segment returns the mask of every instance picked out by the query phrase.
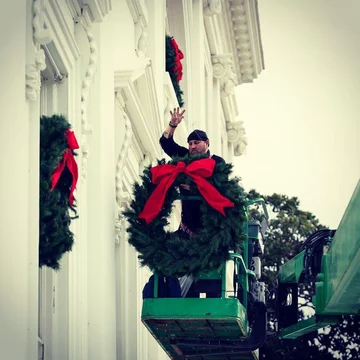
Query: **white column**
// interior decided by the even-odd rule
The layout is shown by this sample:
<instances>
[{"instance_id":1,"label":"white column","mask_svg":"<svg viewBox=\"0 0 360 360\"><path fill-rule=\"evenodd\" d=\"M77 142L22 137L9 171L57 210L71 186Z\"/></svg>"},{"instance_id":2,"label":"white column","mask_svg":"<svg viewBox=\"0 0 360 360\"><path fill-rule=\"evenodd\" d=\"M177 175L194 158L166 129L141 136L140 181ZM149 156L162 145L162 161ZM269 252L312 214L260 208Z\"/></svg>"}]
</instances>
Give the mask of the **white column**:
<instances>
[{"instance_id":1,"label":"white column","mask_svg":"<svg viewBox=\"0 0 360 360\"><path fill-rule=\"evenodd\" d=\"M25 69L27 58L27 31L31 31L31 26L27 21L27 1L17 0L6 3L0 16L0 44L3 57L0 69L1 86L0 91L0 162L1 166L0 191L0 285L1 292L0 301L0 348L1 358L7 358L23 360L37 360L37 292L38 252L38 204L39 121L38 102L28 104L25 98Z\"/></svg>"},{"instance_id":2,"label":"white column","mask_svg":"<svg viewBox=\"0 0 360 360\"><path fill-rule=\"evenodd\" d=\"M88 322L87 303L87 210L87 180L83 178L82 163L81 159L82 149L82 134L80 102L82 83L80 74L82 69L79 61L77 61L73 70L69 75L68 94L68 118L71 122L71 125L81 148L75 152L79 155L76 158L78 166L79 176L75 195L77 202L77 210L79 218L71 222L71 229L75 236L75 242L71 251L68 255L68 314L69 318L68 337L68 360L88 360L87 335ZM87 41L85 46L90 47ZM88 69L87 63L85 69Z\"/></svg>"},{"instance_id":3,"label":"white column","mask_svg":"<svg viewBox=\"0 0 360 360\"><path fill-rule=\"evenodd\" d=\"M106 359L111 360L116 360L116 326L115 293L115 222L114 201L115 197L114 118L114 76L112 47L114 34L107 17L104 22L100 24L94 24L92 31L97 41L99 54L97 71L94 84L91 89L89 109L89 122L93 127L93 134L89 136L89 145L90 151L88 165L87 187L88 191L88 266L88 360Z\"/></svg>"},{"instance_id":4,"label":"white column","mask_svg":"<svg viewBox=\"0 0 360 360\"><path fill-rule=\"evenodd\" d=\"M162 115L163 111L163 79L165 68L165 13L166 1L162 0L158 0L156 1L147 1L148 19L148 33L147 56L151 58L155 81L156 90L158 98L159 110Z\"/></svg>"},{"instance_id":5,"label":"white column","mask_svg":"<svg viewBox=\"0 0 360 360\"><path fill-rule=\"evenodd\" d=\"M222 125L220 108L221 110L220 93L220 88L219 81L214 77L212 83L212 92L210 108L211 118L211 124L209 124L208 135L210 142L210 149L212 154L216 154L222 157L221 136L221 127Z\"/></svg>"},{"instance_id":6,"label":"white column","mask_svg":"<svg viewBox=\"0 0 360 360\"><path fill-rule=\"evenodd\" d=\"M171 34L169 35L173 36L184 55L184 58L181 62L183 66L183 77L179 84L184 93L183 92L184 108L187 110L185 118L187 127L188 130L193 128L193 120L194 122L192 107L193 102L192 85L192 39L194 35L191 30L192 18L192 0L167 0L167 17Z\"/></svg>"},{"instance_id":7,"label":"white column","mask_svg":"<svg viewBox=\"0 0 360 360\"><path fill-rule=\"evenodd\" d=\"M192 70L191 69L192 77L189 81L191 87L193 87L191 103L191 114L188 115L193 119L195 127L200 129L205 130L205 90L204 86L205 80L204 57L204 38L205 34L204 30L203 7L203 0L193 0L193 21L191 25L192 51L192 58L191 62Z\"/></svg>"}]
</instances>

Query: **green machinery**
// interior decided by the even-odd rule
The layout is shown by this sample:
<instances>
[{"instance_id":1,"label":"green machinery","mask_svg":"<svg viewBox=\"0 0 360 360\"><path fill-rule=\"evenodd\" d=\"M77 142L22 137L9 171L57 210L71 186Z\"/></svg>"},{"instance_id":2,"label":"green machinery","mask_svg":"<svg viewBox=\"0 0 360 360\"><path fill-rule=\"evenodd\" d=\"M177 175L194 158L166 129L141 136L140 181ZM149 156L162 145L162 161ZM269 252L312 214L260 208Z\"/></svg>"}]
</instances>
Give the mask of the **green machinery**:
<instances>
[{"instance_id":1,"label":"green machinery","mask_svg":"<svg viewBox=\"0 0 360 360\"><path fill-rule=\"evenodd\" d=\"M221 286L221 298L158 298L158 276L154 274L154 298L143 299L142 321L171 359L221 360L259 359L258 350L267 336L267 306L265 296L265 284L259 281L261 274L261 257L263 250L263 238L260 224L248 222L246 228L247 238L242 256L236 253L230 254L231 258L219 271L201 275L199 283L215 279ZM360 224L360 181L359 181L337 231L319 232L305 241L303 251L281 267L278 277L278 286L275 299L276 309L277 336L281 338L295 338L320 328L337 322L340 315L360 313ZM303 282L313 283L315 292L312 300L315 307L315 315L298 323L298 285ZM261 203L267 218L266 208L262 199L256 199L251 203ZM227 266L232 263L232 278L229 282Z\"/></svg>"},{"instance_id":2,"label":"green machinery","mask_svg":"<svg viewBox=\"0 0 360 360\"><path fill-rule=\"evenodd\" d=\"M154 274L154 298L144 299L142 313L142 321L171 359L192 359L196 360L205 359L227 359L231 360L250 359L258 359L258 349L265 339L267 326L264 288L264 284L259 282L259 266L252 270L249 255L256 254L258 259L263 251L263 240L260 234L260 225L248 226L248 221L246 225L247 240L244 245L243 256L236 253L230 253L230 261L217 271L200 275L197 285L201 288L211 282L221 285L221 298L158 298L158 276ZM257 199L248 203L249 207L252 203L261 203L267 217L266 209L262 199ZM259 295L249 303L248 294L252 291ZM250 320L248 314L252 314Z\"/></svg>"},{"instance_id":3,"label":"green machinery","mask_svg":"<svg viewBox=\"0 0 360 360\"><path fill-rule=\"evenodd\" d=\"M329 233L328 239L324 238L324 242L317 242L322 246L316 246L316 240L295 257L281 267L278 277L279 284L277 297L278 311L279 338L295 338L328 325L335 324L338 320L340 315L355 315L360 313L360 188L360 181L359 181L335 234ZM314 283L315 291L312 301L315 306L315 315L298 323L297 288L299 283Z\"/></svg>"}]
</instances>

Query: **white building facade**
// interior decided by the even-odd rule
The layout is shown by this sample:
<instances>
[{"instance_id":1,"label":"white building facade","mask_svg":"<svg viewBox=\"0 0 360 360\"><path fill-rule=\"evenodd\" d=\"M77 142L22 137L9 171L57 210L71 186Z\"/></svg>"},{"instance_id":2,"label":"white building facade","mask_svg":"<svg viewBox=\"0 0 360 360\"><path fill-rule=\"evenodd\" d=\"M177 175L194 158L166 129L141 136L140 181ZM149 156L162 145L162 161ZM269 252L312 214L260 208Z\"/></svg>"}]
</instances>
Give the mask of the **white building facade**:
<instances>
[{"instance_id":1,"label":"white building facade","mask_svg":"<svg viewBox=\"0 0 360 360\"><path fill-rule=\"evenodd\" d=\"M4 57L1 63L1 119L0 138L2 171L0 191L1 206L0 279L0 358L20 360L64 360L167 359L166 355L141 323L142 289L150 274L148 270L138 266L137 255L126 240L126 222L120 213L132 197L132 184L137 181L144 168L164 156L158 141L169 120L169 111L178 105L171 79L165 69L165 35L173 36L183 53L183 79L179 82L184 94L185 119L176 131L175 140L185 146L187 134L196 128L205 129L210 139L210 151L230 161L243 153L247 142L242 124L237 118L238 110L233 88L245 82L252 82L264 68L256 0L13 0L2 6L0 38ZM75 195L79 217L70 225L75 237L74 249L63 257L59 271L38 267L39 210L39 123L40 115L64 114L71 124L80 145L77 158L80 175ZM173 220L174 229L178 225L176 213Z\"/></svg>"}]
</instances>

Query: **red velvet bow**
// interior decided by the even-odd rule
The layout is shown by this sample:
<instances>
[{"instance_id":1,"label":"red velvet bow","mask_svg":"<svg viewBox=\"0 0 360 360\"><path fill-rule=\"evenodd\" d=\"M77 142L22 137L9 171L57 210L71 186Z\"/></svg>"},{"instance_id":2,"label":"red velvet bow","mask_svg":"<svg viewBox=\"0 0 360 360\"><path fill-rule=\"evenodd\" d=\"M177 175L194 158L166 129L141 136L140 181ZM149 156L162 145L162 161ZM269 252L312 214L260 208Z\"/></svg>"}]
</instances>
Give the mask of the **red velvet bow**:
<instances>
[{"instance_id":1,"label":"red velvet bow","mask_svg":"<svg viewBox=\"0 0 360 360\"><path fill-rule=\"evenodd\" d=\"M196 160L187 166L184 162L180 161L177 165L173 165L169 164L161 165L151 168L152 180L153 183L158 185L148 199L142 211L138 217L144 219L148 225L159 213L163 205L167 191L173 183L178 175L178 174L183 172L187 175L191 177L196 184L200 193L209 205L225 216L224 207L234 207L234 205L231 201L220 194L218 190L205 179L206 178L212 175L216 164L215 160L210 158L206 158L204 159Z\"/></svg>"},{"instance_id":2,"label":"red velvet bow","mask_svg":"<svg viewBox=\"0 0 360 360\"><path fill-rule=\"evenodd\" d=\"M72 175L72 183L69 196L69 203L72 207L74 201L74 197L73 193L75 189L78 178L78 168L72 150L79 148L76 138L73 132L68 129L65 133L67 137L67 143L68 147L65 151L61 160L59 164L52 175L51 180L51 191L54 189L66 165Z\"/></svg>"},{"instance_id":3,"label":"red velvet bow","mask_svg":"<svg viewBox=\"0 0 360 360\"><path fill-rule=\"evenodd\" d=\"M180 59L181 61L184 57L183 53L182 52L179 48L175 40L172 38L170 41L171 44L175 52L175 59L174 72L177 73L177 79L179 82L182 78L183 73L182 70L182 65Z\"/></svg>"}]
</instances>

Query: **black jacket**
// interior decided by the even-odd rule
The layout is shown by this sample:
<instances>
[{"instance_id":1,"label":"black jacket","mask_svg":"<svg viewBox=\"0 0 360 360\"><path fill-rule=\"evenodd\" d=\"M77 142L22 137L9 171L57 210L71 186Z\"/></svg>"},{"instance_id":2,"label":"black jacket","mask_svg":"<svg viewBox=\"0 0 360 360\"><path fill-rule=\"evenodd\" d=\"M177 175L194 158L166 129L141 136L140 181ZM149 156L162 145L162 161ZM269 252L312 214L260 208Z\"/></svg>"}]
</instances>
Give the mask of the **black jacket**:
<instances>
[{"instance_id":1,"label":"black jacket","mask_svg":"<svg viewBox=\"0 0 360 360\"><path fill-rule=\"evenodd\" d=\"M182 222L194 232L202 226L200 216L200 209L201 201L195 200L183 200L182 203L182 213L181 218ZM188 149L184 147L179 145L172 138L165 138L163 135L160 139L160 144L165 153L172 158L172 157L176 156L181 157L185 156L189 153ZM211 158L213 158L216 163L225 162L225 160L219 156L215 155L212 155ZM188 191L183 189L179 189L184 196L189 195ZM210 156L210 152L208 152L209 156Z\"/></svg>"}]
</instances>

